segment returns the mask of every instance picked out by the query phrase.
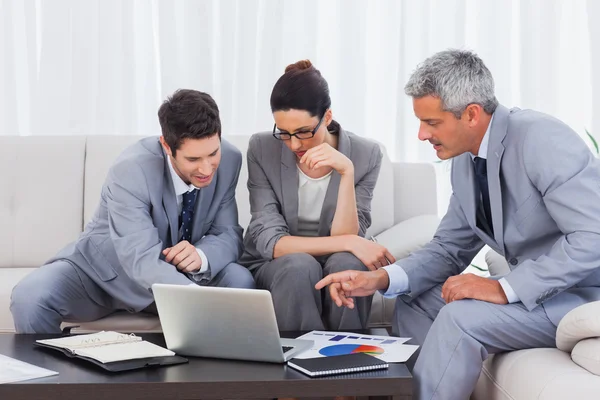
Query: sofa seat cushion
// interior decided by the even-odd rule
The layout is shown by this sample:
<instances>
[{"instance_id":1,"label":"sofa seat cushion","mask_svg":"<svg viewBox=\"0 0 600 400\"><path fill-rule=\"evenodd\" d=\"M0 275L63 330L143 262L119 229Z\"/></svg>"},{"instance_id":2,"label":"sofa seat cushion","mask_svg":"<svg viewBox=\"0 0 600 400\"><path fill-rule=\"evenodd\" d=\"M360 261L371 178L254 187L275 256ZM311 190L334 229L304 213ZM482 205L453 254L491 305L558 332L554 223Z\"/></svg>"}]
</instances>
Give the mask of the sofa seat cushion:
<instances>
[{"instance_id":1,"label":"sofa seat cushion","mask_svg":"<svg viewBox=\"0 0 600 400\"><path fill-rule=\"evenodd\" d=\"M142 332L162 332L162 330L158 316L154 314L142 312L138 313L131 313L124 311L119 311L98 320L89 322L76 322L66 321L62 324L62 328L72 327L72 333L82 333L102 331L115 331L123 333Z\"/></svg>"},{"instance_id":2,"label":"sofa seat cushion","mask_svg":"<svg viewBox=\"0 0 600 400\"><path fill-rule=\"evenodd\" d=\"M485 363L475 390L471 399L476 400L509 400L528 400L532 399L545 400L571 399L586 400L597 399L600 392L600 377L592 374L572 362L570 354L557 349L541 348L504 353L491 356Z\"/></svg>"}]
</instances>

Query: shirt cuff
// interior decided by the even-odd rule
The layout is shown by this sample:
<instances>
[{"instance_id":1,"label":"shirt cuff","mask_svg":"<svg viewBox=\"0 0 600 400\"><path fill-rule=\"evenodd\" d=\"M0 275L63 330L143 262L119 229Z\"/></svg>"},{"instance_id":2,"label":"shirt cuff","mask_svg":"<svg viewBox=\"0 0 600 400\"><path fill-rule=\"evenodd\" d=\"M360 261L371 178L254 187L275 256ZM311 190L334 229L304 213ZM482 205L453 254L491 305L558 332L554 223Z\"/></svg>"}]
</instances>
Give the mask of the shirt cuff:
<instances>
[{"instance_id":1,"label":"shirt cuff","mask_svg":"<svg viewBox=\"0 0 600 400\"><path fill-rule=\"evenodd\" d=\"M505 278L501 278L499 282L507 298L508 302L509 303L513 303L521 301L516 293Z\"/></svg>"},{"instance_id":2,"label":"shirt cuff","mask_svg":"<svg viewBox=\"0 0 600 400\"><path fill-rule=\"evenodd\" d=\"M405 294L409 292L409 283L407 274L401 266L397 264L391 264L382 268L388 273L389 279L389 285L387 291L383 293L384 297L389 298L393 298L399 295Z\"/></svg>"},{"instance_id":3,"label":"shirt cuff","mask_svg":"<svg viewBox=\"0 0 600 400\"><path fill-rule=\"evenodd\" d=\"M201 259L201 266L199 270L191 272L190 274L193 279L193 280L197 282L200 281L204 278L204 274L209 271L209 263L206 255L200 248L196 248L197 252Z\"/></svg>"}]
</instances>

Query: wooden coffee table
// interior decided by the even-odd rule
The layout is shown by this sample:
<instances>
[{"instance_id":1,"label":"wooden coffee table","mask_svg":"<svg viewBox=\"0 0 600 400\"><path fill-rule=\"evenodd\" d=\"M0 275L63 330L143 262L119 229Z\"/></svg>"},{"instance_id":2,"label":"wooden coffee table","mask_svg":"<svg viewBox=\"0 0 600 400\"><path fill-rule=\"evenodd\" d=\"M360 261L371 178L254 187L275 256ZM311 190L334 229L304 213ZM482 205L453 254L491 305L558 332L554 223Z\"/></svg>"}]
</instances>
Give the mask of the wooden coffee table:
<instances>
[{"instance_id":1,"label":"wooden coffee table","mask_svg":"<svg viewBox=\"0 0 600 400\"><path fill-rule=\"evenodd\" d=\"M282 364L275 364L190 357L188 364L133 371L122 373L109 373L84 361L68 358L55 351L33 347L34 340L54 337L47 335L32 335L0 334L0 354L59 372L57 376L11 384L0 385L0 399L23 400L41 399L50 400L76 399L81 400L106 399L111 400L160 399L263 399L282 397L383 396L389 396L396 400L407 400L412 398L412 377L404 364L393 364L386 370L318 378L310 378ZM140 334L144 339L165 347L163 334ZM300 333L282 333L282 337L297 337Z\"/></svg>"}]
</instances>

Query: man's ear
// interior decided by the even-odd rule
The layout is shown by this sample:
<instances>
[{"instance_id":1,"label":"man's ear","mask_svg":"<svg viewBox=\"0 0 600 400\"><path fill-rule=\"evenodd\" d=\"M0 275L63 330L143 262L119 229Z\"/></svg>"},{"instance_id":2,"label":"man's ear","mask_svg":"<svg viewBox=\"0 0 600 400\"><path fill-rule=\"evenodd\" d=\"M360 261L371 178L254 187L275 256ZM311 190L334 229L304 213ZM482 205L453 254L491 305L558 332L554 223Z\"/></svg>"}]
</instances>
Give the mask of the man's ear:
<instances>
[{"instance_id":1,"label":"man's ear","mask_svg":"<svg viewBox=\"0 0 600 400\"><path fill-rule=\"evenodd\" d=\"M467 107L466 112L466 114L468 119L469 125L470 126L472 127L477 125L480 119L483 110L481 106L477 104L471 104Z\"/></svg>"},{"instance_id":2,"label":"man's ear","mask_svg":"<svg viewBox=\"0 0 600 400\"><path fill-rule=\"evenodd\" d=\"M161 144L165 150L168 155L172 157L173 156L172 153L170 146L167 144L164 138L164 136L160 136L160 138L159 139Z\"/></svg>"}]
</instances>

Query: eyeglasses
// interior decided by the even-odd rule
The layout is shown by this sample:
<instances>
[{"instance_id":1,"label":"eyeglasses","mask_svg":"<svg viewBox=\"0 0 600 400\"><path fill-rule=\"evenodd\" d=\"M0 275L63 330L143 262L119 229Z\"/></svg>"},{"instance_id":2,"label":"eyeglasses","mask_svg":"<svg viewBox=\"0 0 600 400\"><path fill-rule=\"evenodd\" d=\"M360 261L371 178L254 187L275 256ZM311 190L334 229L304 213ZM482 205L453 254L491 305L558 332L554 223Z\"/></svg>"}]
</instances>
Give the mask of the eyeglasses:
<instances>
[{"instance_id":1,"label":"eyeglasses","mask_svg":"<svg viewBox=\"0 0 600 400\"><path fill-rule=\"evenodd\" d=\"M316 126L312 131L301 131L291 134L292 133L282 132L277 130L277 126L275 123L273 130L273 135L276 139L281 140L291 140L292 136L296 137L297 139L304 140L312 138L316 133L323 121L325 115L323 115Z\"/></svg>"}]
</instances>

